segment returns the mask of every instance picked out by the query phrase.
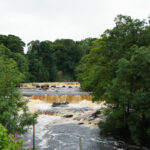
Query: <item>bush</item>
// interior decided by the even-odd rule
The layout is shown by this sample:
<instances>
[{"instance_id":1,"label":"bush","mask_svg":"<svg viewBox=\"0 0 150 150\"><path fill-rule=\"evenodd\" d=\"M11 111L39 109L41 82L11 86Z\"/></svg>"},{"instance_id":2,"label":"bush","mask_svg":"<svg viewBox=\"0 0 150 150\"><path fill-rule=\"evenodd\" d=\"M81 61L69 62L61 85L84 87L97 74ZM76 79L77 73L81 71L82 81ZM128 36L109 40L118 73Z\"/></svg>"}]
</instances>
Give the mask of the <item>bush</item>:
<instances>
[{"instance_id":1,"label":"bush","mask_svg":"<svg viewBox=\"0 0 150 150\"><path fill-rule=\"evenodd\" d=\"M24 142L23 140L16 137L12 135L8 135L7 130L8 129L4 128L0 123L0 149L3 150L16 150L21 148Z\"/></svg>"}]
</instances>

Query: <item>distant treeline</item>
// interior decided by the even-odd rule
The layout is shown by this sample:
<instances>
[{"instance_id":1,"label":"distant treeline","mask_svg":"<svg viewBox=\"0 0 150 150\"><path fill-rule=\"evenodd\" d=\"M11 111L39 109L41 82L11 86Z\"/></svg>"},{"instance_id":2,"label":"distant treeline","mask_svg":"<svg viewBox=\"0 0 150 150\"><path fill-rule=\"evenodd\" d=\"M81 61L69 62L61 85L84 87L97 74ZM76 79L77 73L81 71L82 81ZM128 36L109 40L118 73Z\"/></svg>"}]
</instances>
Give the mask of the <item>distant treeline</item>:
<instances>
[{"instance_id":1,"label":"distant treeline","mask_svg":"<svg viewBox=\"0 0 150 150\"><path fill-rule=\"evenodd\" d=\"M53 42L47 40L45 41L38 41L40 40L32 41L27 44L28 48L27 54L24 53L24 50L25 44L21 39L20 37L13 35L0 35L0 48L2 52L5 49L10 49L7 52L8 57L12 58L17 62L18 66L20 72L24 74L24 82L36 82L57 81L76 81L76 76L75 69L78 64L82 56L89 53L90 49L91 44L92 46L92 41L97 40L94 38L88 38L84 40L78 41L74 41L70 39L59 39Z\"/></svg>"}]
</instances>

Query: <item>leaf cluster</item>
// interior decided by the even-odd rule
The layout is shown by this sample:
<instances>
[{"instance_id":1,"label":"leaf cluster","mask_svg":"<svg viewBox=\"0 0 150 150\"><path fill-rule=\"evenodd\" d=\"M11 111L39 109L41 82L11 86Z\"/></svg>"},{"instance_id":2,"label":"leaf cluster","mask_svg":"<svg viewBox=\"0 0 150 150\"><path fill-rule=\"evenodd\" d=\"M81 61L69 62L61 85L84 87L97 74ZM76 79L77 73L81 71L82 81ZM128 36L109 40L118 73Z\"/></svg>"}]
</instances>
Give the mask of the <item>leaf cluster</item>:
<instances>
[{"instance_id":1,"label":"leaf cluster","mask_svg":"<svg viewBox=\"0 0 150 150\"><path fill-rule=\"evenodd\" d=\"M23 145L23 143L24 141L20 139L14 139L16 138L12 135L8 135L7 129L5 128L0 124L0 149L3 150L17 150L18 149L19 150Z\"/></svg>"}]
</instances>

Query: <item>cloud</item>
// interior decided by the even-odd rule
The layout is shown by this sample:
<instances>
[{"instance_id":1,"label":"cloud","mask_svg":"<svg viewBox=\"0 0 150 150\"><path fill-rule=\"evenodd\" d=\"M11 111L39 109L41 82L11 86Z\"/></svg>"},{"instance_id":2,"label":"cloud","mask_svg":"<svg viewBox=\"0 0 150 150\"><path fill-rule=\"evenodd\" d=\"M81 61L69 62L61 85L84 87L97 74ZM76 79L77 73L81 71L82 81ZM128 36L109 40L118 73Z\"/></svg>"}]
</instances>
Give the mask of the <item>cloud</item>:
<instances>
[{"instance_id":1,"label":"cloud","mask_svg":"<svg viewBox=\"0 0 150 150\"><path fill-rule=\"evenodd\" d=\"M40 40L49 40L53 41L59 38L71 38L75 40L79 40L83 39L87 37L98 37L108 28L112 28L114 25L113 21L117 14L122 14L129 15L135 18L147 18L149 15L149 7L150 3L149 0L128 0L124 1L118 0L1 0L0 9L0 17L1 21L0 26L0 34L12 34L20 36L23 40L27 43L33 40L39 39Z\"/></svg>"}]
</instances>

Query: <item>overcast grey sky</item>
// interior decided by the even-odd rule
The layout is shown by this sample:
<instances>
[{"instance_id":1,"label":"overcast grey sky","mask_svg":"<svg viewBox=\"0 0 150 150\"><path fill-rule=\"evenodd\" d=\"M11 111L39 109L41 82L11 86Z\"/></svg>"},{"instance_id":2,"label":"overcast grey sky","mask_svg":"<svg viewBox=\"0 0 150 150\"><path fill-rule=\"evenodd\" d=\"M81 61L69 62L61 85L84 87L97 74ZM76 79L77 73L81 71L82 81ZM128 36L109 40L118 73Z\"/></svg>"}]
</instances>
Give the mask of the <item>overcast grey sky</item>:
<instances>
[{"instance_id":1,"label":"overcast grey sky","mask_svg":"<svg viewBox=\"0 0 150 150\"><path fill-rule=\"evenodd\" d=\"M89 37L99 37L107 28L111 28L115 25L113 21L117 14L121 14L128 15L132 16L133 18L146 19L150 14L150 0L0 0L0 34L13 34L19 36L24 42L28 43L29 41L38 39L41 40L49 40L53 41L58 38L70 38L76 40L80 40Z\"/></svg>"}]
</instances>

